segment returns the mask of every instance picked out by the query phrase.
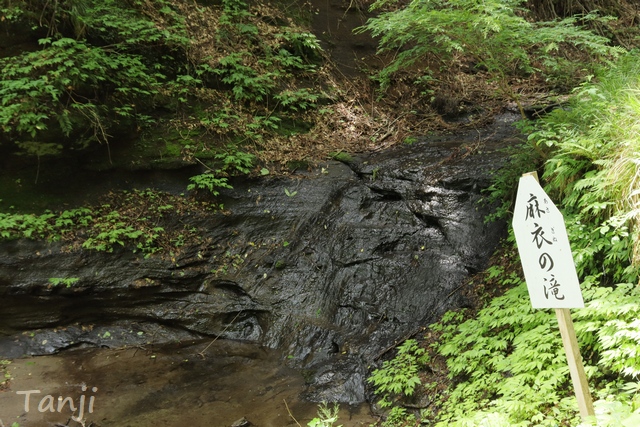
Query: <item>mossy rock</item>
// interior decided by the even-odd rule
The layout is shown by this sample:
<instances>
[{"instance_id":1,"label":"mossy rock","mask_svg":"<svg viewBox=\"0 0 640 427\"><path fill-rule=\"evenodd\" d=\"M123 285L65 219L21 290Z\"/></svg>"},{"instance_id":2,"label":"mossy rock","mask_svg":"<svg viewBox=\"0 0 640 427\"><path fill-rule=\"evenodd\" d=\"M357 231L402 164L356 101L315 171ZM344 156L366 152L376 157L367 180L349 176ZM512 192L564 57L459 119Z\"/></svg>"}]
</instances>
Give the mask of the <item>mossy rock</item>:
<instances>
[{"instance_id":1,"label":"mossy rock","mask_svg":"<svg viewBox=\"0 0 640 427\"><path fill-rule=\"evenodd\" d=\"M348 164L353 162L354 160L352 156L348 153L346 152L341 151L337 152L333 152L329 153L329 157L334 160L344 163Z\"/></svg>"}]
</instances>

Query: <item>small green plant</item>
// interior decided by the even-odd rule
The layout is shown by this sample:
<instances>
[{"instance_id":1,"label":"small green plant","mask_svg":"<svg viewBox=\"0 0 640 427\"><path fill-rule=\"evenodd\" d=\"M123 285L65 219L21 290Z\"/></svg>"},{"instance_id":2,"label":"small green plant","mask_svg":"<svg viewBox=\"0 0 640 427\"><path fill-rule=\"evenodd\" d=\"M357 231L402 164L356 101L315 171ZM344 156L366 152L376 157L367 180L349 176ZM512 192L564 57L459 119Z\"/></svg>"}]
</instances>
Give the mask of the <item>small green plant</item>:
<instances>
[{"instance_id":1,"label":"small green plant","mask_svg":"<svg viewBox=\"0 0 640 427\"><path fill-rule=\"evenodd\" d=\"M312 92L306 88L295 90L285 90L275 95L274 98L282 108L289 109L293 111L307 110L315 107L319 98L318 94Z\"/></svg>"},{"instance_id":2,"label":"small green plant","mask_svg":"<svg viewBox=\"0 0 640 427\"><path fill-rule=\"evenodd\" d=\"M326 402L323 402L319 405L317 413L318 417L312 419L307 425L309 427L333 427L338 420L339 406L336 402L331 408ZM343 427L341 425L334 427Z\"/></svg>"},{"instance_id":3,"label":"small green plant","mask_svg":"<svg viewBox=\"0 0 640 427\"><path fill-rule=\"evenodd\" d=\"M393 427L412 426L416 425L416 419L415 415L411 414L404 408L399 406L394 406L389 412L386 418L381 425L383 427Z\"/></svg>"},{"instance_id":4,"label":"small green plant","mask_svg":"<svg viewBox=\"0 0 640 427\"><path fill-rule=\"evenodd\" d=\"M121 212L116 211L110 211L103 220L94 224L94 230L98 233L86 239L82 246L88 249L94 249L100 251L112 252L115 245L123 247L129 242L137 242L136 247L145 253L152 253L158 250L155 242L164 230L162 227L137 227L133 224L129 224L126 218L122 218Z\"/></svg>"},{"instance_id":5,"label":"small green plant","mask_svg":"<svg viewBox=\"0 0 640 427\"><path fill-rule=\"evenodd\" d=\"M67 286L65 287L68 288L77 283L80 279L76 277L71 277L73 278L49 278L49 284L54 287L61 285Z\"/></svg>"},{"instance_id":6,"label":"small green plant","mask_svg":"<svg viewBox=\"0 0 640 427\"><path fill-rule=\"evenodd\" d=\"M215 159L221 162L222 166L218 172L230 174L239 173L246 174L250 173L250 169L251 169L256 158L251 154L238 150L237 146L229 145L225 151L215 155Z\"/></svg>"},{"instance_id":7,"label":"small green plant","mask_svg":"<svg viewBox=\"0 0 640 427\"><path fill-rule=\"evenodd\" d=\"M419 370L426 365L429 360L429 356L424 348L420 347L415 339L407 340L397 348L398 353L394 359L384 362L381 368L374 370L368 380L374 386L376 394L382 397L377 404L383 408L392 406L394 402L404 397L411 397L416 389L421 383L419 375Z\"/></svg>"},{"instance_id":8,"label":"small green plant","mask_svg":"<svg viewBox=\"0 0 640 427\"><path fill-rule=\"evenodd\" d=\"M212 71L220 77L222 82L229 85L232 89L233 96L236 101L244 101L248 100L263 101L275 88L275 76L269 73L261 74L250 66L244 64L249 62L251 56L249 52L234 52L219 60L219 67Z\"/></svg>"},{"instance_id":9,"label":"small green plant","mask_svg":"<svg viewBox=\"0 0 640 427\"><path fill-rule=\"evenodd\" d=\"M228 176L239 173L246 174L250 173L250 169L253 165L255 158L253 155L239 150L233 145L228 145L226 150L218 153L213 156L215 160L220 163L220 167L215 169L209 168L208 172L194 176L190 178L191 183L187 187L188 191L199 189L206 190L215 196L219 196L219 189L224 188L230 189L233 188L228 181Z\"/></svg>"},{"instance_id":10,"label":"small green plant","mask_svg":"<svg viewBox=\"0 0 640 427\"><path fill-rule=\"evenodd\" d=\"M228 183L228 179L225 177L221 177L217 176L212 172L206 172L206 173L197 175L189 178L192 183L187 186L187 190L190 191L198 189L208 190L212 195L216 196L220 195L218 189L223 188L232 188L232 186Z\"/></svg>"},{"instance_id":11,"label":"small green plant","mask_svg":"<svg viewBox=\"0 0 640 427\"><path fill-rule=\"evenodd\" d=\"M320 58L322 50L319 41L316 36L308 32L295 32L287 31L277 35L283 40L283 47L287 52L291 52L292 54L307 60L315 60Z\"/></svg>"}]
</instances>

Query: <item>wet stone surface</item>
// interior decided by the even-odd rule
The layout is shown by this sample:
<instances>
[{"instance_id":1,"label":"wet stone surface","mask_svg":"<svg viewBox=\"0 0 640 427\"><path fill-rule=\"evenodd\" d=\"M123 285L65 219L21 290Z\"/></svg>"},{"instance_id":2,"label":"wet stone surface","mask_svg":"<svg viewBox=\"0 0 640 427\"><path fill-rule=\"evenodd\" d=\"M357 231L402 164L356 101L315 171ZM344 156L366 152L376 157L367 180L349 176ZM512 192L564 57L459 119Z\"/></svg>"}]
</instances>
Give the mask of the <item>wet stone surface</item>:
<instances>
[{"instance_id":1,"label":"wet stone surface","mask_svg":"<svg viewBox=\"0 0 640 427\"><path fill-rule=\"evenodd\" d=\"M354 158L345 163L329 162L312 171L289 177L268 177L258 180L237 180L221 199L228 213L215 213L198 225L206 228L205 245L186 246L173 256L162 254L145 259L124 249L111 254L83 251L66 251L61 244L27 241L0 243L0 359L51 354L67 349L106 348L175 344L206 337L241 341L258 349L266 348L280 351L282 364L306 372L305 398L316 401L326 400L357 404L365 401L365 371L376 359L380 351L425 326L447 310L467 305L464 282L470 275L483 268L504 232L504 224L485 224L484 218L491 208L477 204L490 181L490 174L501 166L505 158L500 149L515 142L511 116L504 116L488 129L420 141L377 154ZM46 286L50 277L74 277L80 280L70 288ZM193 218L176 218L176 222L190 222Z\"/></svg>"}]
</instances>

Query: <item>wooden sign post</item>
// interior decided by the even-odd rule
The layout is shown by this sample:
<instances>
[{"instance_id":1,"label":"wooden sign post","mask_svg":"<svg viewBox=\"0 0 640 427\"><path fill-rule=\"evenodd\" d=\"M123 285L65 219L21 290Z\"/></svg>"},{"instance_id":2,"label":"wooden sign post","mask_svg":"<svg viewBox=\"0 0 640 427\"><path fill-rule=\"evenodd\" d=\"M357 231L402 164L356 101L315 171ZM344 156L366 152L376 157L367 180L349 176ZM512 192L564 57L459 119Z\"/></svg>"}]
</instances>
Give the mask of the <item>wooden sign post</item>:
<instances>
[{"instance_id":1,"label":"wooden sign post","mask_svg":"<svg viewBox=\"0 0 640 427\"><path fill-rule=\"evenodd\" d=\"M531 302L533 308L551 308L555 309L581 416L583 420L594 415L594 409L569 309L585 307L563 218L561 213L546 194L540 185L536 173L532 172L524 175L520 178L513 221L513 227Z\"/></svg>"}]
</instances>

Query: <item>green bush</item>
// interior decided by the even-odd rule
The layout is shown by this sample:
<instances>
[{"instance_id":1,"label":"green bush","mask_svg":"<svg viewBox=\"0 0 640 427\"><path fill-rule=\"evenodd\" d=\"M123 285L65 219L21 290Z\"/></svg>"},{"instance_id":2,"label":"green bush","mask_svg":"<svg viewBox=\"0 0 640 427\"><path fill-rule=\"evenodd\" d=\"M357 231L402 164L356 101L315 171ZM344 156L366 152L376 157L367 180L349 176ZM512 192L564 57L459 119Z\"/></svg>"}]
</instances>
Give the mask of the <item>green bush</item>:
<instances>
[{"instance_id":1,"label":"green bush","mask_svg":"<svg viewBox=\"0 0 640 427\"><path fill-rule=\"evenodd\" d=\"M585 308L573 310L574 323L586 370L596 401L598 416L593 425L634 425L638 418L637 380L640 376L640 296L638 262L638 172L640 145L640 61L635 53L620 59L616 65L600 72L596 78L577 89L566 108L556 110L541 120L527 124L530 135L524 149L533 149L544 170L542 181L547 192L563 212L585 301ZM441 426L472 426L491 425L538 426L577 425L579 421L564 352L554 316L548 310L533 310L530 306L526 285L519 275L502 267L494 266L487 271L487 280L510 289L494 299L471 319L463 320L461 315L448 315L433 329L442 335L434 350L446 358L452 385L442 401L438 421ZM512 187L517 187L517 175L508 169L500 178L502 183L491 190L510 200L509 181ZM508 264L517 265L520 261L514 256ZM507 244L513 244L512 236Z\"/></svg>"},{"instance_id":2,"label":"green bush","mask_svg":"<svg viewBox=\"0 0 640 427\"><path fill-rule=\"evenodd\" d=\"M549 77L553 75L567 75L575 70L575 64L571 63L563 53L570 46L590 55L588 62L616 54L623 50L609 47L609 40L580 27L579 23L597 19L595 15L568 18L559 21L535 22L527 18L527 10L523 7L526 0L414 0L405 5L393 0L377 0L370 8L382 11L357 31L368 31L375 37L379 37L379 49L383 52L394 52L395 60L380 73L383 87L388 83L395 72L419 64L426 59L431 59L433 64L452 64L454 59L465 58L471 61L478 70L485 70L504 94L518 102L518 94L509 86L511 77L526 77L538 72ZM585 61L580 67L590 67ZM427 75L434 70L426 70Z\"/></svg>"},{"instance_id":3,"label":"green bush","mask_svg":"<svg viewBox=\"0 0 640 427\"><path fill-rule=\"evenodd\" d=\"M549 153L542 178L550 195L563 206L577 264L582 275L596 275L604 272L604 278L611 282L633 282L637 278L640 256L637 233L640 209L640 183L637 178L640 159L640 65L637 52L631 52L610 68L599 73L597 81L583 84L575 93L569 107L555 111L533 127L534 132L529 137L532 143Z\"/></svg>"},{"instance_id":4,"label":"green bush","mask_svg":"<svg viewBox=\"0 0 640 427\"><path fill-rule=\"evenodd\" d=\"M93 141L108 142L110 129L119 122L137 125L150 119L144 112L152 107L162 85L167 82L174 71L170 65L161 65L160 58L186 50L188 40L180 18L164 0L157 2L153 11L163 22L163 26L148 17L150 13L143 2L135 1L132 6L119 0L91 0L59 2L25 2L19 7L24 13L18 16L31 23L44 26L48 35L38 39L39 49L0 59L0 101L4 107L0 111L0 129L10 138L19 141L42 141L56 127L59 134L70 136L84 144Z\"/></svg>"},{"instance_id":5,"label":"green bush","mask_svg":"<svg viewBox=\"0 0 640 427\"><path fill-rule=\"evenodd\" d=\"M397 348L397 355L392 359L384 362L381 368L374 370L367 381L374 386L375 393L382 398L378 401L378 405L383 408L392 406L395 401L403 397L409 397L413 395L415 390L421 383L420 377L418 375L420 368L424 367L427 362L429 357L424 348L419 347L418 342L413 339L407 340Z\"/></svg>"},{"instance_id":6,"label":"green bush","mask_svg":"<svg viewBox=\"0 0 640 427\"><path fill-rule=\"evenodd\" d=\"M59 212L48 211L42 214L0 213L0 240L7 240L25 238L68 242L71 249L83 248L96 251L112 252L118 248L127 247L146 256L164 250L176 248L183 245L186 238L199 240L199 230L190 227L165 229L162 225L167 218L175 212L189 211L192 215L219 208L218 205L190 200L186 198L149 190L130 192L110 193L107 202L97 206L76 208ZM69 283L58 279L52 279L52 285Z\"/></svg>"},{"instance_id":7,"label":"green bush","mask_svg":"<svg viewBox=\"0 0 640 427\"><path fill-rule=\"evenodd\" d=\"M431 350L446 359L450 383L446 393L441 394L433 421L438 426L546 426L571 425L592 426L633 426L640 420L640 326L638 238L640 141L640 63L637 53L633 52L579 87L565 108L556 110L541 120L522 125L529 134L528 142L521 145L512 162L496 177L495 184L489 191L494 199L503 199L504 203L498 214L507 220L519 175L538 166L544 170L542 181L547 192L563 212L585 302L585 308L573 310L574 325L596 407L596 419L581 424L556 319L551 311L531 309L526 284L518 272L519 260L513 247L513 235L505 242L507 255L485 272L485 285L507 290L471 317L462 312L446 314L441 321L432 326L432 334L439 337Z\"/></svg>"},{"instance_id":8,"label":"green bush","mask_svg":"<svg viewBox=\"0 0 640 427\"><path fill-rule=\"evenodd\" d=\"M319 81L308 81L314 75L321 48L315 36L295 26L282 12L270 8L285 25L285 30L265 21L249 4L241 0L224 0L221 5L201 6L187 2L124 0L62 0L54 2L0 0L0 23L20 29L32 28L30 35L34 47L18 54L0 58L0 144L10 143L15 151L37 157L83 148L95 142L109 143L113 135L146 131L150 135L167 130L180 136L169 155L188 158L204 157L229 143L259 142L278 133L282 122L295 123L322 98ZM204 42L202 32L208 30L217 42Z\"/></svg>"}]
</instances>

